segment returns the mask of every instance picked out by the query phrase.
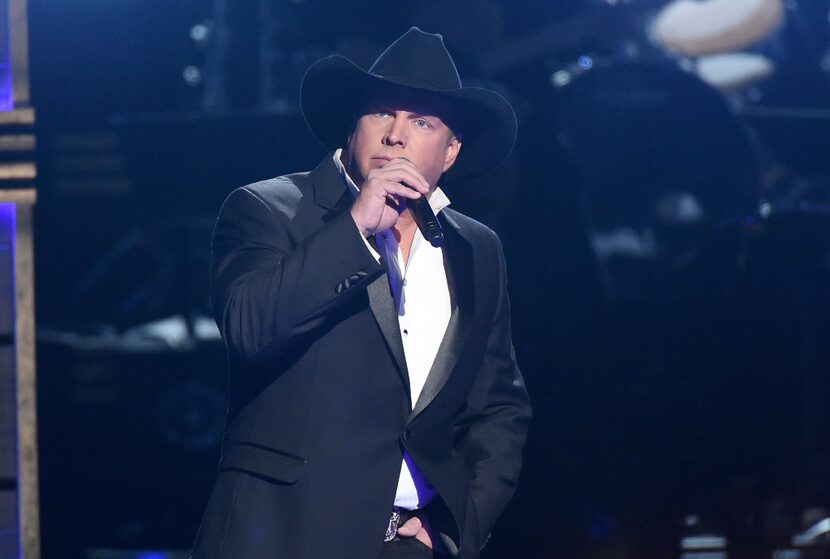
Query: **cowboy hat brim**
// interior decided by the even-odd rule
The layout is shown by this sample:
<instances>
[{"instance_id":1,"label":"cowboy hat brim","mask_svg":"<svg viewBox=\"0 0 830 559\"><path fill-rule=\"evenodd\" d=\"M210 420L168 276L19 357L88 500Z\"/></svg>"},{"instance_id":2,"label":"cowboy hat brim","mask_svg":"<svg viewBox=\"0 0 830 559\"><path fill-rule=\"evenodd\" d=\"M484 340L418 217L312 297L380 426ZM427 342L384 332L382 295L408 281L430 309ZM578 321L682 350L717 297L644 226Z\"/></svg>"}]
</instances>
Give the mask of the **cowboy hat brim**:
<instances>
[{"instance_id":1,"label":"cowboy hat brim","mask_svg":"<svg viewBox=\"0 0 830 559\"><path fill-rule=\"evenodd\" d=\"M462 87L458 89L443 90L407 85L367 72L343 56L333 55L319 60L310 66L303 79L301 87L301 108L308 127L323 146L330 150L344 147L367 100L381 92L395 98L416 98L428 105L432 100L439 106L451 106L453 130L462 136L462 149L454 165L442 176L442 183L460 183L483 177L501 165L511 152L515 143L517 128L516 116L509 102L496 92L481 87Z\"/></svg>"}]
</instances>

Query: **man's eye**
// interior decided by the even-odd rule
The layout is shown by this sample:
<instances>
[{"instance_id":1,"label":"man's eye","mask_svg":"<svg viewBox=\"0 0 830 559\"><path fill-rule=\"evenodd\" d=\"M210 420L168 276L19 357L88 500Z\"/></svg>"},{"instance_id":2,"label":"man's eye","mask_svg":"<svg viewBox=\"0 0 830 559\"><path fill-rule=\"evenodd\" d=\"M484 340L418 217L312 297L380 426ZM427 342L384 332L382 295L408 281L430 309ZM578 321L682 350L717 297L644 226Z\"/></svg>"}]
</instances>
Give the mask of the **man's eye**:
<instances>
[{"instance_id":1,"label":"man's eye","mask_svg":"<svg viewBox=\"0 0 830 559\"><path fill-rule=\"evenodd\" d=\"M378 111L377 113L376 111L376 116L383 118L385 118L391 116L389 112L385 111Z\"/></svg>"},{"instance_id":2,"label":"man's eye","mask_svg":"<svg viewBox=\"0 0 830 559\"><path fill-rule=\"evenodd\" d=\"M427 128L431 127L431 125L427 120L423 119L417 119L414 121L416 126L420 128Z\"/></svg>"}]
</instances>

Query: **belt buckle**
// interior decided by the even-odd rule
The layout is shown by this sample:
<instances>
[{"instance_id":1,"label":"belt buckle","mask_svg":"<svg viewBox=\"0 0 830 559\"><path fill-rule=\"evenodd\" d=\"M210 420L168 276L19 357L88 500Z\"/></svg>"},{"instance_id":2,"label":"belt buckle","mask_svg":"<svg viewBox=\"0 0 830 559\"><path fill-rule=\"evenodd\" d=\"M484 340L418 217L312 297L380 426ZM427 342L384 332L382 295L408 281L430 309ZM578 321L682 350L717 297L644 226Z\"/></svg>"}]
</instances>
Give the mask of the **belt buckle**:
<instances>
[{"instance_id":1,"label":"belt buckle","mask_svg":"<svg viewBox=\"0 0 830 559\"><path fill-rule=\"evenodd\" d=\"M400 514L399 510L393 510L390 516L389 522L386 531L385 535L384 542L389 542L394 540L396 536L400 521Z\"/></svg>"}]
</instances>

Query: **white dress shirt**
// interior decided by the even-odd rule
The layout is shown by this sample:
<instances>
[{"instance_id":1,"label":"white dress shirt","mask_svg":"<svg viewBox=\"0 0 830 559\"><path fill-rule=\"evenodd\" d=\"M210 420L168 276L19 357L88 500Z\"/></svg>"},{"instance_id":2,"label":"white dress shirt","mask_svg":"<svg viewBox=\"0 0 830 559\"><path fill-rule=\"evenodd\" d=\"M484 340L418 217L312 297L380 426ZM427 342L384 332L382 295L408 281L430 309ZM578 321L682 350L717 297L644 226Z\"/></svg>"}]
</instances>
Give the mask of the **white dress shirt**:
<instances>
[{"instance_id":1,"label":"white dress shirt","mask_svg":"<svg viewBox=\"0 0 830 559\"><path fill-rule=\"evenodd\" d=\"M376 252L366 240L367 245L375 257L384 264L398 312L398 320L409 377L412 407L417 401L442 341L451 315L451 302L444 264L442 248L433 247L417 229L410 249L408 261L404 261L403 254L392 231L388 230L374 234L378 250ZM436 495L435 491L414 463L409 454L405 452L394 505L408 509L422 508ZM451 202L438 186L429 196L429 203L436 215ZM334 162L352 193L357 196L359 189L349 176L340 159L341 149L334 153Z\"/></svg>"}]
</instances>

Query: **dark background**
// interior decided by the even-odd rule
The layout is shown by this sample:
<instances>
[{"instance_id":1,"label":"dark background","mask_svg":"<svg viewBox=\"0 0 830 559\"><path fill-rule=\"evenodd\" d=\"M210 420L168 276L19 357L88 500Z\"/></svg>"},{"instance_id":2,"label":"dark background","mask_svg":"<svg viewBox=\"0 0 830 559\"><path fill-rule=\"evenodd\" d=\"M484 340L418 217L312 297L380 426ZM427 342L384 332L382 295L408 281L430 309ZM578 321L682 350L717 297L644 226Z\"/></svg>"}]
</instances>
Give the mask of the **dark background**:
<instances>
[{"instance_id":1,"label":"dark background","mask_svg":"<svg viewBox=\"0 0 830 559\"><path fill-rule=\"evenodd\" d=\"M727 97L709 87L648 41L649 19L667 2L563 0L416 2L274 0L269 4L276 31L263 49L261 4L251 0L30 0L31 80L38 121L39 199L36 218L43 550L49 558L152 556L134 550L186 550L191 543L215 476L224 407L225 364L222 343L211 337L207 287L210 230L224 196L241 184L311 167L324 155L298 114L297 97L303 70L317 57L340 51L367 67L382 48L413 24L443 35L465 81L500 90L516 106L521 129L515 154L492 176L449 192L454 207L492 226L502 238L508 260L516 350L536 410L521 485L485 553L488 558L677 557L682 536L698 532L728 535L733 557L766 557L830 508L828 444L830 257L828 177L830 5L821 0L790 3L785 24L754 50L770 55L777 68L774 77ZM215 31L205 46L190 38L191 27L214 17L217 4L226 4L227 58L216 61ZM684 222L682 212L660 211L680 193L698 202L704 217ZM636 232L634 249L600 250L603 232ZM146 329L147 323L178 316L182 336L175 342ZM551 78L564 69L573 82L556 88ZM203 77L189 86L182 75L190 65Z\"/></svg>"}]
</instances>

